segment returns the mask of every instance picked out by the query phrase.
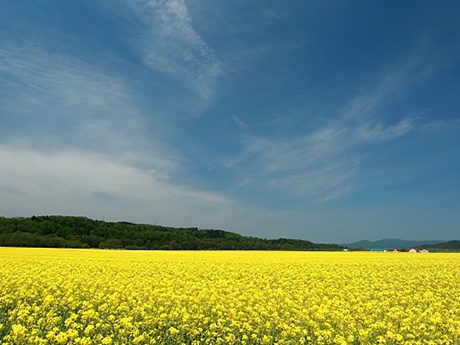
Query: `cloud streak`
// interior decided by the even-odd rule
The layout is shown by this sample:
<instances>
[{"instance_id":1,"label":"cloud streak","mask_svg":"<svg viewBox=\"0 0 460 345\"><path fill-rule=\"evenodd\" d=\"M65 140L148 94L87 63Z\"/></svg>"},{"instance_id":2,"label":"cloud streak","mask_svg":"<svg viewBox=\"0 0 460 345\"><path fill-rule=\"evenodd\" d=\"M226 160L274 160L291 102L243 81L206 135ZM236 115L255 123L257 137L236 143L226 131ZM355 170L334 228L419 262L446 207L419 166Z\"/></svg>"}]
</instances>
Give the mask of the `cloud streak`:
<instances>
[{"instance_id":1,"label":"cloud streak","mask_svg":"<svg viewBox=\"0 0 460 345\"><path fill-rule=\"evenodd\" d=\"M11 85L4 94L0 108L5 114L9 114L13 125L4 128L3 141L21 142L48 150L77 147L118 156L123 156L132 163L143 164L167 175L176 168L180 157L160 142L147 136L145 132L145 119L133 100L131 89L121 79L108 75L95 66L64 55L51 54L35 47L23 46L19 48L1 49L0 56L3 62L0 68L0 72L8 76Z\"/></svg>"},{"instance_id":2,"label":"cloud streak","mask_svg":"<svg viewBox=\"0 0 460 345\"><path fill-rule=\"evenodd\" d=\"M356 191L354 180L369 153L363 145L367 142L383 143L408 135L418 128L414 117L406 117L392 125L385 125L378 111L384 100L392 95L392 82L397 90L407 81L383 78L382 83L371 92L357 94L343 106L338 108L334 117L315 130L310 130L305 134L283 140L252 136L248 133L244 136L246 143L244 150L239 156L222 161L226 167L232 169L244 169L243 165L247 165L246 172L241 178L245 183L239 182L239 188L253 185L288 193L293 196L305 198L313 203L320 203L349 196Z\"/></svg>"},{"instance_id":3,"label":"cloud streak","mask_svg":"<svg viewBox=\"0 0 460 345\"><path fill-rule=\"evenodd\" d=\"M349 184L349 180L353 177L357 162L357 158L344 159L341 155L348 152L355 139L350 137L348 129L339 129L331 127L326 127L319 130L292 140L275 140L271 141L265 138L255 137L247 137L248 142L244 152L237 158L223 161L227 167L233 169L241 169L245 171L242 177L245 183L240 183L239 187L256 186L275 190L282 194L286 193L298 197L306 197L312 202L322 202L344 196L350 193L353 189ZM250 166L245 170L244 166Z\"/></svg>"},{"instance_id":4,"label":"cloud streak","mask_svg":"<svg viewBox=\"0 0 460 345\"><path fill-rule=\"evenodd\" d=\"M232 116L232 120L236 123L241 130L248 130L249 128L249 126L239 118L235 116Z\"/></svg>"},{"instance_id":5,"label":"cloud streak","mask_svg":"<svg viewBox=\"0 0 460 345\"><path fill-rule=\"evenodd\" d=\"M410 92L410 87L422 81L439 70L438 59L421 53L415 48L394 65L388 65L376 74L379 80L368 80L368 85L363 85L340 106L328 111L332 113L329 119L318 128L314 129L310 128L305 129L306 133L282 140L267 136L252 136L248 131L243 137L246 144L240 155L224 160L223 164L230 169L245 169L238 186L244 188L255 186L285 191L294 196L302 196L314 203L324 202L345 197L357 190L355 180L371 151L366 145L372 141L376 146L383 145L397 139L441 126L438 121L424 121L419 117L399 113L388 115L384 114L406 94ZM315 116L307 113L305 117Z\"/></svg>"},{"instance_id":6,"label":"cloud streak","mask_svg":"<svg viewBox=\"0 0 460 345\"><path fill-rule=\"evenodd\" d=\"M381 123L370 125L370 120L359 126L352 122L344 123L340 126L332 123L308 134L289 140L271 140L264 138L246 136L247 143L244 151L238 157L223 161L226 167L232 169L244 169L244 165L249 166L243 178L246 182L240 186L254 185L264 186L281 191L288 192L292 195L306 197L312 202L322 202L345 197L355 191L353 180L368 153L366 149L361 147L367 141L381 142L390 141L408 134L415 129L415 122L410 118L406 118L394 125L385 126Z\"/></svg>"},{"instance_id":7,"label":"cloud streak","mask_svg":"<svg viewBox=\"0 0 460 345\"><path fill-rule=\"evenodd\" d=\"M204 101L212 98L217 81L223 74L222 64L212 50L195 30L188 9L184 0L119 1L116 10L130 20L130 24L136 29L131 29L132 35L128 40L147 66L153 70L172 76L178 81L185 81ZM112 2L108 2L108 7L112 7ZM129 15L125 12L129 8Z\"/></svg>"},{"instance_id":8,"label":"cloud streak","mask_svg":"<svg viewBox=\"0 0 460 345\"><path fill-rule=\"evenodd\" d=\"M384 141L391 140L404 135L408 134L414 127L414 120L410 118L405 118L399 122L395 125L385 127L382 123L378 123L378 124L370 128L369 125L363 126L357 129L357 134L358 138L365 140L380 141Z\"/></svg>"},{"instance_id":9,"label":"cloud streak","mask_svg":"<svg viewBox=\"0 0 460 345\"><path fill-rule=\"evenodd\" d=\"M245 214L234 201L214 193L194 190L186 187L172 184L150 172L124 163L105 155L84 151L68 150L52 153L44 153L30 148L5 146L0 147L0 160L8 163L0 170L0 204L3 214L16 215L18 211L22 214L80 214L101 219L104 215L107 220L118 220L128 217L133 218L138 222L160 222L177 226L189 226L195 224L201 227L211 227L229 222L235 212Z\"/></svg>"}]
</instances>

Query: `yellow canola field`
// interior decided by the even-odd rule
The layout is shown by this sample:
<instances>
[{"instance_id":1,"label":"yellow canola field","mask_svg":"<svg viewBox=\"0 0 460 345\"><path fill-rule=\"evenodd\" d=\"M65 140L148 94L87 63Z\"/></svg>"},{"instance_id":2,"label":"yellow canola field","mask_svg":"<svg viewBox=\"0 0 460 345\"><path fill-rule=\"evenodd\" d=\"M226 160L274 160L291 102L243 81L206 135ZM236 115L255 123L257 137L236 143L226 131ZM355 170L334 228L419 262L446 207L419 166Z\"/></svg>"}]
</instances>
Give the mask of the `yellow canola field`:
<instances>
[{"instance_id":1,"label":"yellow canola field","mask_svg":"<svg viewBox=\"0 0 460 345\"><path fill-rule=\"evenodd\" d=\"M460 254L428 254L353 252L184 252L0 248L0 344L283 344L460 344Z\"/></svg>"}]
</instances>

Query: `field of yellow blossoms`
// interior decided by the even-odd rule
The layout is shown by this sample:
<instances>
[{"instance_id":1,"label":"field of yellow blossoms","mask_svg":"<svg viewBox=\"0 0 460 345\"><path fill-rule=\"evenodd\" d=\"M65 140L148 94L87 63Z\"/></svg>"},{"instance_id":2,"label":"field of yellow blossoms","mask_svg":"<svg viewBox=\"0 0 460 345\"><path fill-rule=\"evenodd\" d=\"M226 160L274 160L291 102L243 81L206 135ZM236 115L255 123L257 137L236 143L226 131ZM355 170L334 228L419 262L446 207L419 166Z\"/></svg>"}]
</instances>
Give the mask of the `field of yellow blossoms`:
<instances>
[{"instance_id":1,"label":"field of yellow blossoms","mask_svg":"<svg viewBox=\"0 0 460 345\"><path fill-rule=\"evenodd\" d=\"M245 252L241 251L213 252L136 251L0 248L0 344L311 344L460 344L460 254L427 254L358 252Z\"/></svg>"}]
</instances>

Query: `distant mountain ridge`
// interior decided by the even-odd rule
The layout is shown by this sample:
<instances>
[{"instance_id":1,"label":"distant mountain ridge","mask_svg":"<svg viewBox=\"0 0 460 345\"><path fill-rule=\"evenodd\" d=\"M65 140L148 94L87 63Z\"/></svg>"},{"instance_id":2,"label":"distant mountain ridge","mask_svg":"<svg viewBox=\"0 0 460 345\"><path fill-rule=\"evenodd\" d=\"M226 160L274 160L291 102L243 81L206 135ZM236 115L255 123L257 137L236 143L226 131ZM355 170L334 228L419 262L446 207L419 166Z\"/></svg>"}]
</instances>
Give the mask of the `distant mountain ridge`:
<instances>
[{"instance_id":1,"label":"distant mountain ridge","mask_svg":"<svg viewBox=\"0 0 460 345\"><path fill-rule=\"evenodd\" d=\"M427 240L423 241L411 240L405 240L394 238L390 238L386 239L375 241L364 240L346 244L342 244L342 245L352 249L361 248L368 249L391 248L406 248L435 245L436 244L446 242L441 240Z\"/></svg>"}]
</instances>

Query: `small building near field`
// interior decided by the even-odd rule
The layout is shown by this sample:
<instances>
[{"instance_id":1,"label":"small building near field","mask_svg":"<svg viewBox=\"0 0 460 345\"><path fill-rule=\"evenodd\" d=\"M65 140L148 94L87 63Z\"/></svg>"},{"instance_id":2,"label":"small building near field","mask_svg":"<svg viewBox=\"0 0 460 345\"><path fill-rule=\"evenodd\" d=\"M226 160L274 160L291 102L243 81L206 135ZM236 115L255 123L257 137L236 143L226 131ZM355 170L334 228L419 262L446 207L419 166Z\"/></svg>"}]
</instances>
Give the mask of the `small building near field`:
<instances>
[{"instance_id":1,"label":"small building near field","mask_svg":"<svg viewBox=\"0 0 460 345\"><path fill-rule=\"evenodd\" d=\"M409 253L417 253L417 249L413 248L409 250Z\"/></svg>"}]
</instances>

